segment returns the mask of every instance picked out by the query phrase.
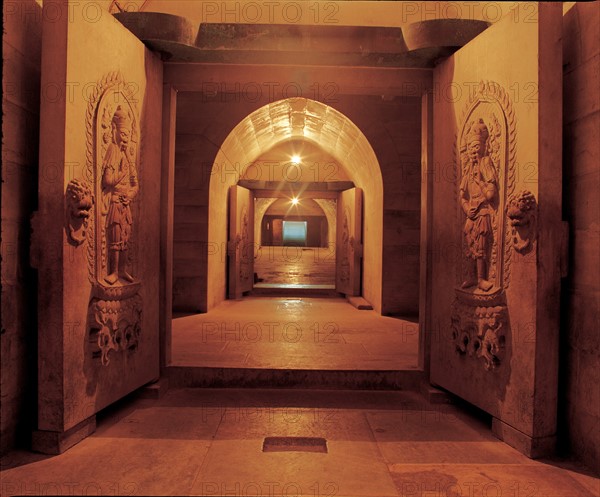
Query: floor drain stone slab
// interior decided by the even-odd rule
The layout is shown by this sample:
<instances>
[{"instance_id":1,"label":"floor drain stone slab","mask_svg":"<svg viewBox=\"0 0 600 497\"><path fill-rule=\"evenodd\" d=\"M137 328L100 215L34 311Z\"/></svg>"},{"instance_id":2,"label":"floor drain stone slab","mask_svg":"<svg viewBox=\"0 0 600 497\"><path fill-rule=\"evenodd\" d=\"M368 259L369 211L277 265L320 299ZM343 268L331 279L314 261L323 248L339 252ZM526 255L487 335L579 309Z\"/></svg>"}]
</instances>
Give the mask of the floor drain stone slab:
<instances>
[{"instance_id":1,"label":"floor drain stone slab","mask_svg":"<svg viewBox=\"0 0 600 497\"><path fill-rule=\"evenodd\" d=\"M310 452L327 453L327 444L326 439L317 437L265 437L263 444L263 452L280 452L297 451Z\"/></svg>"}]
</instances>

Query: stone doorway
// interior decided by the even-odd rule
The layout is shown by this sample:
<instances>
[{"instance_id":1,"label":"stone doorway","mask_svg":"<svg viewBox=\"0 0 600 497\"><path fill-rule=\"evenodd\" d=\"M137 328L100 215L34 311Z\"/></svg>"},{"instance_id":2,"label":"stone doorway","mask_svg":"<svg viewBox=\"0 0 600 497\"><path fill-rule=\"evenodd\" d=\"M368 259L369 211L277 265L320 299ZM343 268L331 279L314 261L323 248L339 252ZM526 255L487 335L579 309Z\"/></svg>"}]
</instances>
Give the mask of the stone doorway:
<instances>
[{"instance_id":1,"label":"stone doorway","mask_svg":"<svg viewBox=\"0 0 600 497\"><path fill-rule=\"evenodd\" d=\"M237 125L221 145L211 169L209 192L207 241L210 247L227 247L218 255L209 253L207 264L207 313L174 312L171 366L189 370L219 368L228 373L250 368L261 370L346 370L386 376L382 371L417 371L419 362L418 317L407 320L381 317L383 230L383 189L381 171L376 157L367 139L353 122L331 107L308 99L294 98L272 103L250 114ZM284 220L307 222L306 246L286 245L283 234ZM363 307L376 309L364 311L350 305L344 296L362 298ZM228 225L213 220L227 218ZM328 338L320 337L325 328Z\"/></svg>"},{"instance_id":2,"label":"stone doorway","mask_svg":"<svg viewBox=\"0 0 600 497\"><path fill-rule=\"evenodd\" d=\"M240 272L229 265L234 257L249 257L245 246L253 233L254 258L259 255L257 226L250 227L240 224L232 231L232 215L236 214L244 220L243 205L237 214L232 208L232 188L235 184L256 194L257 198L282 198L292 201L307 198L319 200L321 207L331 200L337 201L336 224L342 223L335 240L337 289L346 295L363 297L380 309L381 294L382 232L383 217L382 198L383 182L377 159L365 136L348 118L327 105L304 98L291 98L269 104L250 114L238 124L224 141L212 166L209 190L208 215L208 245L216 247L226 247L226 256L207 258L207 309L225 300L225 295L240 297L241 293L231 291L236 278L248 278L247 267ZM361 189L360 198L344 196L344 202L339 205L340 192L355 187ZM216 220L229 209L229 228ZM362 231L368 231L371 235L362 243ZM332 218L334 210L333 206L325 206ZM244 284L244 292L253 285Z\"/></svg>"},{"instance_id":3,"label":"stone doorway","mask_svg":"<svg viewBox=\"0 0 600 497\"><path fill-rule=\"evenodd\" d=\"M327 215L323 207L331 212L335 206L335 199L304 198L292 195L288 198L276 198L277 190L272 190L273 197L256 199L255 220L255 237L254 290L287 290L291 293L296 289L335 290L335 235L336 223L335 216Z\"/></svg>"}]
</instances>

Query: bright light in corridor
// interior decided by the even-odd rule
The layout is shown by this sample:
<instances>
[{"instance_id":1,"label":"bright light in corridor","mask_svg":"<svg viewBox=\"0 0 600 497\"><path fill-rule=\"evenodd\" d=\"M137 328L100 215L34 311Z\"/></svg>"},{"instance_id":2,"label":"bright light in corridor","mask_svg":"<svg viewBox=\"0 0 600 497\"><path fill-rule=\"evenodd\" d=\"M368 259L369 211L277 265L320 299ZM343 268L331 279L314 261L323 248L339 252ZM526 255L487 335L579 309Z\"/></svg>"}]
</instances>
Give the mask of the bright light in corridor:
<instances>
[{"instance_id":1,"label":"bright light in corridor","mask_svg":"<svg viewBox=\"0 0 600 497\"><path fill-rule=\"evenodd\" d=\"M296 197L292 198L291 201L292 205L297 205L299 203L299 199Z\"/></svg>"},{"instance_id":2,"label":"bright light in corridor","mask_svg":"<svg viewBox=\"0 0 600 497\"><path fill-rule=\"evenodd\" d=\"M291 162L294 164L300 164L301 160L300 156L298 155L294 155L293 157L292 155Z\"/></svg>"}]
</instances>

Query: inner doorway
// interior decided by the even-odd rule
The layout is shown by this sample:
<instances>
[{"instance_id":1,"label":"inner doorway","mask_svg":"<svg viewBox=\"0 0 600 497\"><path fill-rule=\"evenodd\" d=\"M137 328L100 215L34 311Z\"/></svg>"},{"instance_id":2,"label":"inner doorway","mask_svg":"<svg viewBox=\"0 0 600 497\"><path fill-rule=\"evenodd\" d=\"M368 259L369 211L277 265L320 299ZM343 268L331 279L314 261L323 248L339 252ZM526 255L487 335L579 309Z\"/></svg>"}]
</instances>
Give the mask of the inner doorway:
<instances>
[{"instance_id":1,"label":"inner doorway","mask_svg":"<svg viewBox=\"0 0 600 497\"><path fill-rule=\"evenodd\" d=\"M348 181L347 188L355 187L363 192L363 216L364 246L360 246L358 237L352 234L345 239L349 248L351 244L356 256L362 255L362 277L358 283L360 295L370 302L375 310L381 311L382 294L383 226L383 183L381 169L371 146L358 127L344 115L327 105L304 98L290 98L265 105L246 117L229 133L216 154L208 192L208 222L207 245L221 256L208 257L206 277L208 311L229 297L228 258L234 248L232 244L238 235L232 238L227 223L224 223L231 187L236 185L256 191L263 190L275 191L281 196L287 196L293 188L293 193L308 194L309 186L322 189L315 198L337 198L337 191L329 191L329 184ZM267 160L269 152L288 145L293 148L284 159ZM328 155L336 164L331 166L329 161L311 160L313 151Z\"/></svg>"},{"instance_id":2,"label":"inner doorway","mask_svg":"<svg viewBox=\"0 0 600 497\"><path fill-rule=\"evenodd\" d=\"M418 321L381 316L383 236L383 183L378 161L366 137L350 120L331 107L306 99L296 98L272 103L250 115L234 128L217 153L210 180L208 210L208 242L210 247L226 247L225 257L209 257L207 267L208 313L178 317L173 324L173 365L202 367L340 369L393 371L418 369ZM269 264L268 252L276 250L287 251L287 260L303 259L314 269L315 252L330 263L330 272L336 279L325 282L333 287L336 298L315 298L288 292L277 297L257 297L254 292L267 276L262 263ZM306 235L301 242L284 243L283 222L306 222ZM294 211L297 206L310 204L327 220L311 230L308 214ZM364 311L350 304L344 296L363 297L375 310ZM291 271L280 271L285 278L274 285L298 285L303 283L290 278ZM267 212L277 202L285 207L284 212ZM303 276L311 273L296 271Z\"/></svg>"},{"instance_id":3,"label":"inner doorway","mask_svg":"<svg viewBox=\"0 0 600 497\"><path fill-rule=\"evenodd\" d=\"M282 238L283 246L303 247L307 247L307 221L284 221L282 223Z\"/></svg>"},{"instance_id":4,"label":"inner doorway","mask_svg":"<svg viewBox=\"0 0 600 497\"><path fill-rule=\"evenodd\" d=\"M259 157L247 167L237 185L231 185L229 193L228 286L228 299L237 299L249 293L288 296L305 296L317 293L335 296L361 296L362 254L362 190L356 188L342 164L318 145L304 140L289 140L274 147Z\"/></svg>"},{"instance_id":5,"label":"inner doorway","mask_svg":"<svg viewBox=\"0 0 600 497\"><path fill-rule=\"evenodd\" d=\"M293 196L289 198L260 198L255 201L263 207L255 209L255 222L257 226L257 249L255 263L255 290L278 289L282 291L287 288L289 294L298 289L335 290L335 237L336 219L330 213L329 217L320 204L325 204L326 209L331 210L331 206L335 205L336 199L322 199L302 198Z\"/></svg>"}]
</instances>

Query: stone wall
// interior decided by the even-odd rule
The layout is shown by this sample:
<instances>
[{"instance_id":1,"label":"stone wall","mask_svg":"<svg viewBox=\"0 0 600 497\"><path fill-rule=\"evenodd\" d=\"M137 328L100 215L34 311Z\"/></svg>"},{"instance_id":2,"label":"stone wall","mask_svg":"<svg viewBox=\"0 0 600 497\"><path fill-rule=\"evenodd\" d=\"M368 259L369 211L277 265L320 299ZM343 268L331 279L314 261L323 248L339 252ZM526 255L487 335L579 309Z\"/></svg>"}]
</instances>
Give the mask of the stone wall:
<instances>
[{"instance_id":1,"label":"stone wall","mask_svg":"<svg viewBox=\"0 0 600 497\"><path fill-rule=\"evenodd\" d=\"M35 418L36 356L36 276L29 265L30 216L37 204L41 36L41 7L33 0L4 3L3 69L2 178L2 321L0 372L1 405L0 428L1 452L4 453L18 443L22 445L28 437Z\"/></svg>"},{"instance_id":2,"label":"stone wall","mask_svg":"<svg viewBox=\"0 0 600 497\"><path fill-rule=\"evenodd\" d=\"M569 274L563 285L563 316L561 346L561 368L559 436L564 450L598 471L600 464L600 395L598 387L600 383L600 322L599 317L600 283L599 249L600 243L600 216L598 196L600 191L600 147L598 140L600 133L600 99L597 85L600 72L600 42L598 36L598 27L600 23L600 3L576 3L563 17L564 65L564 143L563 156L564 178L564 217L569 223Z\"/></svg>"},{"instance_id":3,"label":"stone wall","mask_svg":"<svg viewBox=\"0 0 600 497\"><path fill-rule=\"evenodd\" d=\"M359 126L372 146L380 165L384 188L382 294L381 313L388 315L418 315L419 275L421 167L420 161L421 145L421 98L398 97L388 100L373 96L341 98L337 108Z\"/></svg>"}]
</instances>

